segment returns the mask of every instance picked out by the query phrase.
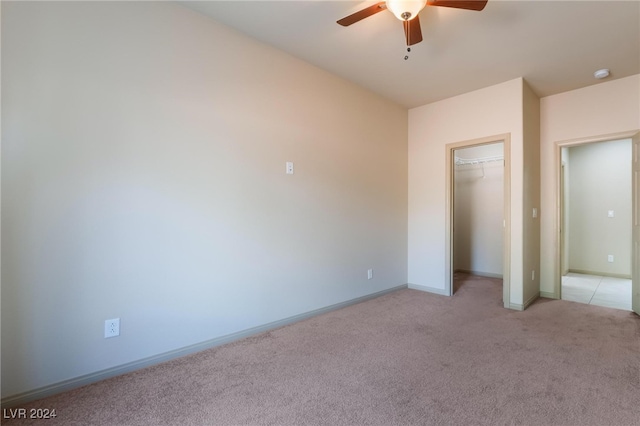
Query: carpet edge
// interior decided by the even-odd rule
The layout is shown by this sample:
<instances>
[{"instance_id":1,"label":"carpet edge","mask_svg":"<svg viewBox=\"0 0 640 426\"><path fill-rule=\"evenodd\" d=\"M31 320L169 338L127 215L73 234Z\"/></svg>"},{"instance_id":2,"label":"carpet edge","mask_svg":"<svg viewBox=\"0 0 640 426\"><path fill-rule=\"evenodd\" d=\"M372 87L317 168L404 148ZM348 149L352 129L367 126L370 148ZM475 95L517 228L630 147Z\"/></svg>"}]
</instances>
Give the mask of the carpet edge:
<instances>
[{"instance_id":1,"label":"carpet edge","mask_svg":"<svg viewBox=\"0 0 640 426\"><path fill-rule=\"evenodd\" d=\"M402 284L387 289L296 315L233 333L138 360L107 369L87 374L21 393L3 398L0 402L0 409L10 408L44 398L75 389L94 383L155 365L198 352L246 338L263 332L272 330L316 316L379 297L408 287L408 284Z\"/></svg>"}]
</instances>

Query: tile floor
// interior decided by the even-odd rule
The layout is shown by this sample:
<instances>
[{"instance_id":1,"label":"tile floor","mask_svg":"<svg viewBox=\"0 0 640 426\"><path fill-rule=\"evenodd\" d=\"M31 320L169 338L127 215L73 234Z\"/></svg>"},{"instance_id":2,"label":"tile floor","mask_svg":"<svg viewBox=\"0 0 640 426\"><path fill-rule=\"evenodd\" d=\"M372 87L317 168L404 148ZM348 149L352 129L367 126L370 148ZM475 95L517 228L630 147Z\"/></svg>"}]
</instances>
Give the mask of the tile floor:
<instances>
[{"instance_id":1,"label":"tile floor","mask_svg":"<svg viewBox=\"0 0 640 426\"><path fill-rule=\"evenodd\" d=\"M631 311L632 288L630 279L626 279L571 273L562 277L562 299L577 302L619 309Z\"/></svg>"}]
</instances>

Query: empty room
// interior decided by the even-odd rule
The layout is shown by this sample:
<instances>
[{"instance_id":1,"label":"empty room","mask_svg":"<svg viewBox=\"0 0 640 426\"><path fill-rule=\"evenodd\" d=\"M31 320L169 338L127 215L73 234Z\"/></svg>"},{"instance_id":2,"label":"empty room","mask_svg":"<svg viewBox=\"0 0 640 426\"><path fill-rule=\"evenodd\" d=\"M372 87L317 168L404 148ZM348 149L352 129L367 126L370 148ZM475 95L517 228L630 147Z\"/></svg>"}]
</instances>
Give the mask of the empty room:
<instances>
[{"instance_id":1,"label":"empty room","mask_svg":"<svg viewBox=\"0 0 640 426\"><path fill-rule=\"evenodd\" d=\"M640 38L640 1L528 1L472 0L386 1L1 1L1 33L1 387L3 424L191 425L381 425L462 424L632 425L640 418ZM624 153L611 163L593 148L624 140ZM606 285L625 279L625 302L612 305ZM591 293L587 302L575 285L584 276ZM620 171L625 179L605 186L602 170L608 178ZM600 193L582 204L581 192Z\"/></svg>"}]
</instances>

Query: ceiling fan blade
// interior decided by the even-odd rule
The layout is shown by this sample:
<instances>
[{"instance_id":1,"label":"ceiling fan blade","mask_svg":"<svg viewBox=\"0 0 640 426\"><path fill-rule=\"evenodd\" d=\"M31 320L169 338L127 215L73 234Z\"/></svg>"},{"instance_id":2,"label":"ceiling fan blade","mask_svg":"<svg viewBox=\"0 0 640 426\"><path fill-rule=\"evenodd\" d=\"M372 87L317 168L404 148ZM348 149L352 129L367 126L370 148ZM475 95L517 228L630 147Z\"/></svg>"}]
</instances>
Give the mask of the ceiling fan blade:
<instances>
[{"instance_id":1,"label":"ceiling fan blade","mask_svg":"<svg viewBox=\"0 0 640 426\"><path fill-rule=\"evenodd\" d=\"M373 15L386 9L386 2L382 1L384 2L379 2L373 5L352 14L348 16L337 21L337 23L343 26L348 26L368 17Z\"/></svg>"},{"instance_id":2,"label":"ceiling fan blade","mask_svg":"<svg viewBox=\"0 0 640 426\"><path fill-rule=\"evenodd\" d=\"M471 10L479 11L483 10L489 0L428 0L427 3L430 6L439 6L455 8Z\"/></svg>"},{"instance_id":3,"label":"ceiling fan blade","mask_svg":"<svg viewBox=\"0 0 640 426\"><path fill-rule=\"evenodd\" d=\"M411 46L420 42L423 40L419 18L417 15L413 20L407 20L403 21L404 30L405 34L406 42L407 46Z\"/></svg>"}]
</instances>

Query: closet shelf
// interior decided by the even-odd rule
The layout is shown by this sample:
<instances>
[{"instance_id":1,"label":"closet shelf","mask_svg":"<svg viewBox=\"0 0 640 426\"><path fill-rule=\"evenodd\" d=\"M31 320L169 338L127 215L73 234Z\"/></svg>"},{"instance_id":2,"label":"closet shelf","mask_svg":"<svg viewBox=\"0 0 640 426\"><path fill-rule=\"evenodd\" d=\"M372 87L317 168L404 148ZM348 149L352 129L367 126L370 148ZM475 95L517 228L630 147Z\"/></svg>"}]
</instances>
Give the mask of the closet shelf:
<instances>
[{"instance_id":1,"label":"closet shelf","mask_svg":"<svg viewBox=\"0 0 640 426\"><path fill-rule=\"evenodd\" d=\"M493 156L477 158L470 159L466 159L458 157L455 157L455 165L472 165L488 163L493 162L503 161L504 157L501 155L497 156Z\"/></svg>"}]
</instances>

